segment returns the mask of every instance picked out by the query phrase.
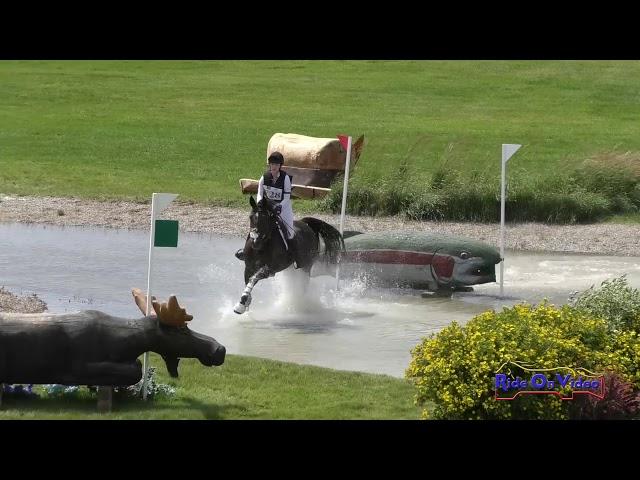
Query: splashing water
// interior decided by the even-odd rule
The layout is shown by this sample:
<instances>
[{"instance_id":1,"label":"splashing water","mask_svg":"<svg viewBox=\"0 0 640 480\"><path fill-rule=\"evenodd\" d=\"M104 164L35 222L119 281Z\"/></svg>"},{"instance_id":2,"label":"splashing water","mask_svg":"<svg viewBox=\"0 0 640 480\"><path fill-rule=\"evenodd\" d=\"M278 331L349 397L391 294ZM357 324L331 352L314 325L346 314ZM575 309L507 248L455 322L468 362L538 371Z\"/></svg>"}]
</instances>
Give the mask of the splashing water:
<instances>
[{"instance_id":1,"label":"splashing water","mask_svg":"<svg viewBox=\"0 0 640 480\"><path fill-rule=\"evenodd\" d=\"M318 292L318 286L316 282L312 283L307 273L300 269L295 269L289 268L274 277L275 282L274 287L277 297L274 307L281 311L291 314L307 314L320 313L327 309L324 305Z\"/></svg>"}]
</instances>

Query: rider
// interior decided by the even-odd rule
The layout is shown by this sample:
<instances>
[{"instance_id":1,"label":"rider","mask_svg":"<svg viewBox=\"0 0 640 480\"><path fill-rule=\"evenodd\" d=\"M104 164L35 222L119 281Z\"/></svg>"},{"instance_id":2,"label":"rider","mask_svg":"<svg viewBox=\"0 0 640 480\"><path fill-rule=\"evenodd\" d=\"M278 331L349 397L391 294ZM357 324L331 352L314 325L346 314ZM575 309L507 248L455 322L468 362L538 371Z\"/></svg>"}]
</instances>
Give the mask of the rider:
<instances>
[{"instance_id":1,"label":"rider","mask_svg":"<svg viewBox=\"0 0 640 480\"><path fill-rule=\"evenodd\" d=\"M296 243L294 239L295 232L293 226L294 218L291 199L292 177L282 170L281 170L284 160L282 153L275 151L268 158L269 169L261 178L258 185L257 200L258 202L265 197L275 204L275 211L280 217L286 228L287 242L290 252L295 260L296 256Z\"/></svg>"},{"instance_id":2,"label":"rider","mask_svg":"<svg viewBox=\"0 0 640 480\"><path fill-rule=\"evenodd\" d=\"M284 156L279 152L274 152L268 157L269 170L260 178L257 195L258 202L265 197L275 204L274 210L279 216L285 226L287 238L288 249L294 261L294 265L297 269L297 246L294 237L295 232L293 226L293 214L291 200L291 191L292 177L280 169L284 163ZM240 249L234 254L239 260L244 261L244 254L243 249Z\"/></svg>"}]
</instances>

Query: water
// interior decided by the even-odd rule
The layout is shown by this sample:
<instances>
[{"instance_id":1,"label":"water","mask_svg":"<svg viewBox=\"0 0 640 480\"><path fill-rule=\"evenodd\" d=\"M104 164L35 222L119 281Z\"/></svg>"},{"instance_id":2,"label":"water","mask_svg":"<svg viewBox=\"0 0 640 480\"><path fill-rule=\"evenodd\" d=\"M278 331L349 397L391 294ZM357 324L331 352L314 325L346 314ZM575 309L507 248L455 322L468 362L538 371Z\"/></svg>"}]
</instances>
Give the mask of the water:
<instances>
[{"instance_id":1,"label":"water","mask_svg":"<svg viewBox=\"0 0 640 480\"><path fill-rule=\"evenodd\" d=\"M194 318L190 325L192 329L212 336L225 346L228 352L333 368L402 376L410 360L410 350L427 334L437 331L454 320L464 323L480 312L524 301L534 303L546 298L557 304L566 303L570 293L626 273L631 285L640 288L640 257L626 257L506 252L504 298L500 298L498 283L476 286L474 292L454 294L452 298L422 298L420 291L400 289L368 289L363 281L343 282L338 292L332 277L313 277L305 289L305 278L301 271L290 270L256 284L250 311L240 316L232 311L243 289L243 264L232 255L244 243L240 238L180 232L178 248L155 248L152 292L163 302L172 293ZM17 294L37 293L54 313L93 309L124 317L140 317L129 290L136 286L146 291L149 237L145 231L15 224L0 224L0 285Z\"/></svg>"}]
</instances>

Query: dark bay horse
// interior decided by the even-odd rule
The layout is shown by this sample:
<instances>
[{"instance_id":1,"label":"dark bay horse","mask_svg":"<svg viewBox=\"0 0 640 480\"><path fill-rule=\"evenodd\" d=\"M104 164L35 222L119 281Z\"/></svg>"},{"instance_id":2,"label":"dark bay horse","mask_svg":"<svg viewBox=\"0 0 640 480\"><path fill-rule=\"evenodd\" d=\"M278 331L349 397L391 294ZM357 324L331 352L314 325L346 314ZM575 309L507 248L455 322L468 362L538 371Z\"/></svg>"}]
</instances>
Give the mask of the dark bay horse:
<instances>
[{"instance_id":1,"label":"dark bay horse","mask_svg":"<svg viewBox=\"0 0 640 480\"><path fill-rule=\"evenodd\" d=\"M244 280L246 285L239 302L234 308L234 312L240 314L245 313L251 302L251 292L258 281L270 277L287 268L295 261L296 266L307 273L307 282L310 277L311 268L316 260L332 263L337 263L344 249L344 241L339 231L332 226L316 218L306 217L294 222L295 236L287 242L296 242L293 255L285 243L286 229L276 212L274 204L265 198L257 203L251 195L250 232L246 240L242 253L238 252L237 257L245 262ZM320 248L320 238L324 244L324 252Z\"/></svg>"}]
</instances>

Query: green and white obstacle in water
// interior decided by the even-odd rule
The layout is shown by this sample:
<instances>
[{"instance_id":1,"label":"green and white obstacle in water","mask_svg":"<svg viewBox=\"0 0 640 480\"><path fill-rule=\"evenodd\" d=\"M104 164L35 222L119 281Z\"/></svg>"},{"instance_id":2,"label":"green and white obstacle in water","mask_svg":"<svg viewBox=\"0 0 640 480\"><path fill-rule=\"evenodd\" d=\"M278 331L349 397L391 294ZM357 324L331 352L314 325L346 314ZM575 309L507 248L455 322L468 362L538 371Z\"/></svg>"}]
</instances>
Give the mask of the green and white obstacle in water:
<instances>
[{"instance_id":1,"label":"green and white obstacle in water","mask_svg":"<svg viewBox=\"0 0 640 480\"><path fill-rule=\"evenodd\" d=\"M408 231L363 233L350 231L344 233L346 251L340 260L339 273L340 278L363 278L371 285L394 287L406 287L440 293L450 293L454 291L473 291L472 285L496 282L495 267L501 260L498 250L482 242L471 239L435 233L427 233ZM313 275L335 274L335 265L325 264L314 266Z\"/></svg>"}]
</instances>

